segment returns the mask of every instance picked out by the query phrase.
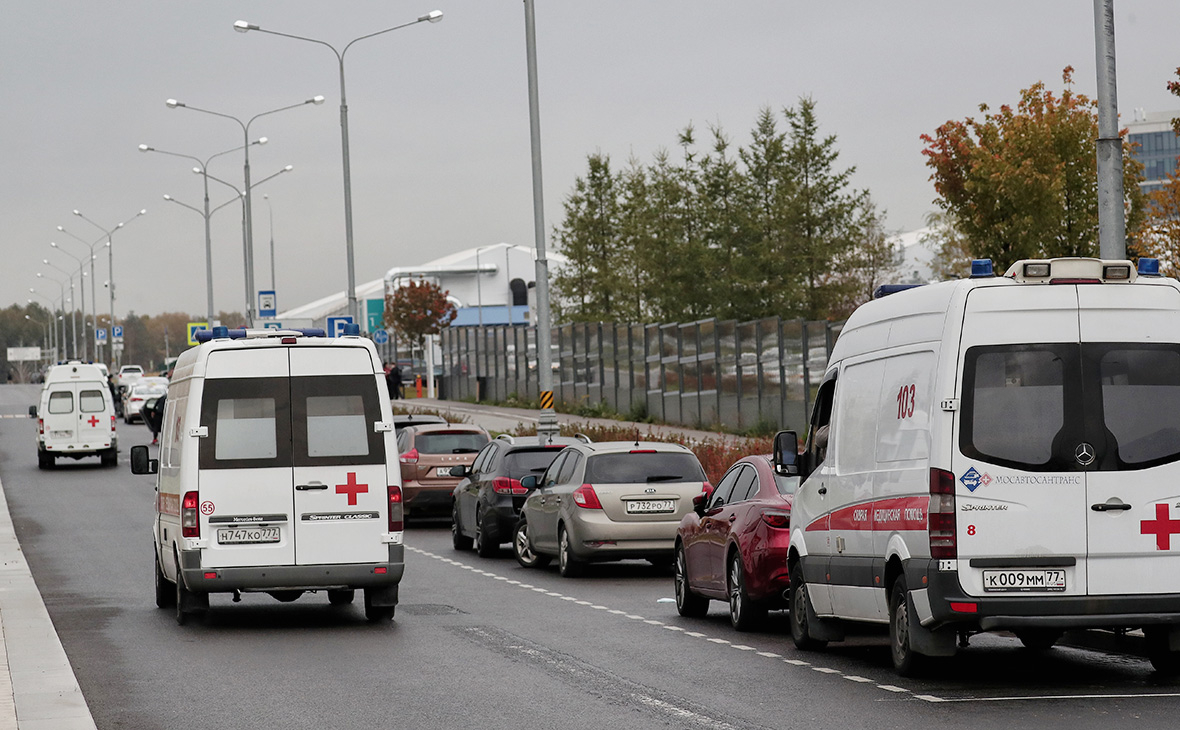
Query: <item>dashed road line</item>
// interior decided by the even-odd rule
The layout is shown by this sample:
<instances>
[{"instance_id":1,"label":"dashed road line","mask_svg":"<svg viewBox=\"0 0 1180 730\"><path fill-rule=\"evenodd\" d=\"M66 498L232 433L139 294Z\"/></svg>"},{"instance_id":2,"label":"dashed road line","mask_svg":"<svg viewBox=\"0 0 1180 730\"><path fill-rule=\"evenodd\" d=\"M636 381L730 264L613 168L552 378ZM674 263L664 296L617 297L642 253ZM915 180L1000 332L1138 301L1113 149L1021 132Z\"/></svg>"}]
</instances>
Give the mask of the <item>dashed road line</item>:
<instances>
[{"instance_id":1,"label":"dashed road line","mask_svg":"<svg viewBox=\"0 0 1180 730\"><path fill-rule=\"evenodd\" d=\"M709 636L705 633L689 630L635 614L582 600L540 587L507 578L452 559L409 546L408 550L475 573L488 576L512 586L568 601L596 610L606 611L610 614L656 626L694 638L704 638L707 642L741 651L750 652L771 659L778 659L790 665L809 668L818 673L836 676L856 683L873 684L874 680L854 675L846 675L841 670L815 665L803 660L784 658L778 652L758 651L756 647L743 644L736 644L727 639ZM962 700L950 700L927 694L920 695L902 687L886 684L876 684L877 688L894 694L908 694L915 698L929 702L966 701ZM681 710L677 708L672 714L680 715Z\"/></svg>"}]
</instances>

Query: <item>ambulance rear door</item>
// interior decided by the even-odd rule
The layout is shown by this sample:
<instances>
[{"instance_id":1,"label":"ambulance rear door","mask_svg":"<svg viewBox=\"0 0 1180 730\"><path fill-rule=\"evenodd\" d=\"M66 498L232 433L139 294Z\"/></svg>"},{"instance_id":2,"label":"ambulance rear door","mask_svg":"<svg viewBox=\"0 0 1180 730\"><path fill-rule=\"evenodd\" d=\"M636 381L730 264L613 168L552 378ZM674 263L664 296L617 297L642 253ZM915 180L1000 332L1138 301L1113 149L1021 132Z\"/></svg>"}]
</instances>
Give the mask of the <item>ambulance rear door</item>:
<instances>
[{"instance_id":1,"label":"ambulance rear door","mask_svg":"<svg viewBox=\"0 0 1180 730\"><path fill-rule=\"evenodd\" d=\"M296 563L302 565L384 562L389 559L388 545L381 538L388 530L388 480L384 433L374 427L382 420L378 384L379 363L374 363L367 348L358 347L307 346L289 348L291 369L292 429L294 455Z\"/></svg>"},{"instance_id":2,"label":"ambulance rear door","mask_svg":"<svg viewBox=\"0 0 1180 730\"><path fill-rule=\"evenodd\" d=\"M960 401L951 466L955 485L957 566L960 583L966 594L981 597L1011 594L1057 596L1086 594L1086 534L1089 511L1083 467L1074 459L1075 448L1082 440L1082 401L1079 383L1077 286L1069 285L1005 285L974 288L967 296L959 355Z\"/></svg>"},{"instance_id":3,"label":"ambulance rear door","mask_svg":"<svg viewBox=\"0 0 1180 730\"><path fill-rule=\"evenodd\" d=\"M1174 287L1142 284L1112 285L1079 286L1083 378L1088 409L1086 443L1092 446L1087 476L1088 560L1088 587L1091 595L1124 595L1180 592L1180 293Z\"/></svg>"}]
</instances>

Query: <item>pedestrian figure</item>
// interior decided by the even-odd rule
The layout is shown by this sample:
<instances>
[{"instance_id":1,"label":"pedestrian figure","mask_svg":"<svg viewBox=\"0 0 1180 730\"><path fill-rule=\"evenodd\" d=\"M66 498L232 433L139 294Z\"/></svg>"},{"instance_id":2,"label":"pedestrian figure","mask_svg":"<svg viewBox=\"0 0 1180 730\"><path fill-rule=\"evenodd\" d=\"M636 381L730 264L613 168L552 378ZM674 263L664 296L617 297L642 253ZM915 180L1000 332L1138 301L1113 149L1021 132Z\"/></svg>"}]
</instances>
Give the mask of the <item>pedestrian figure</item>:
<instances>
[{"instance_id":1,"label":"pedestrian figure","mask_svg":"<svg viewBox=\"0 0 1180 730\"><path fill-rule=\"evenodd\" d=\"M400 399L402 396L402 378L400 369L395 362L388 367L386 375L387 383L391 399Z\"/></svg>"},{"instance_id":2,"label":"pedestrian figure","mask_svg":"<svg viewBox=\"0 0 1180 730\"><path fill-rule=\"evenodd\" d=\"M161 429L163 419L163 415L167 396L165 394L155 399L149 400L145 405L142 412L143 418L145 423L148 427L152 434L152 444L158 444L158 436Z\"/></svg>"}]
</instances>

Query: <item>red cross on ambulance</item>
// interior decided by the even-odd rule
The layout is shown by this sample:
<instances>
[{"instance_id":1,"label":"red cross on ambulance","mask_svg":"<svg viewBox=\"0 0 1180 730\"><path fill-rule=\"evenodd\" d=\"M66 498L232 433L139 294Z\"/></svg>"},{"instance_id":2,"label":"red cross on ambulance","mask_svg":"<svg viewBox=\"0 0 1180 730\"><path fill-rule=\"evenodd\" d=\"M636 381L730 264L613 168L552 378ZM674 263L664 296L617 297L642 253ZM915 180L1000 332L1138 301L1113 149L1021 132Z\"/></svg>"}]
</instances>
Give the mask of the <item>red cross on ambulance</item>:
<instances>
[{"instance_id":1,"label":"red cross on ambulance","mask_svg":"<svg viewBox=\"0 0 1180 730\"><path fill-rule=\"evenodd\" d=\"M97 426L100 420L95 416L92 415L87 421L92 428Z\"/></svg>"},{"instance_id":2,"label":"red cross on ambulance","mask_svg":"<svg viewBox=\"0 0 1180 730\"><path fill-rule=\"evenodd\" d=\"M368 484L358 484L356 480L356 472L348 472L346 484L340 484L336 485L336 494L347 494L348 498L348 505L353 506L357 505L357 495L360 493L368 493Z\"/></svg>"},{"instance_id":3,"label":"red cross on ambulance","mask_svg":"<svg viewBox=\"0 0 1180 730\"><path fill-rule=\"evenodd\" d=\"M1170 508L1168 504L1156 504L1156 520L1141 520L1141 534L1154 534L1156 538L1156 546L1158 550L1170 550L1170 539L1172 534L1180 534L1180 520L1171 519L1169 513Z\"/></svg>"}]
</instances>

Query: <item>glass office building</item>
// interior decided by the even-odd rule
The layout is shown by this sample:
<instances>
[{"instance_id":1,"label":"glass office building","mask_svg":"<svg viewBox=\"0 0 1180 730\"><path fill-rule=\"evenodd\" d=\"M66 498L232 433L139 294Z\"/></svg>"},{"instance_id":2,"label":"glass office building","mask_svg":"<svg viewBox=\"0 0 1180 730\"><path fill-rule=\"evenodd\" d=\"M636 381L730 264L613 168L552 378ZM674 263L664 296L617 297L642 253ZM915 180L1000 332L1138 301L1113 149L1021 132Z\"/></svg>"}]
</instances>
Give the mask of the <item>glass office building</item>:
<instances>
[{"instance_id":1,"label":"glass office building","mask_svg":"<svg viewBox=\"0 0 1180 730\"><path fill-rule=\"evenodd\" d=\"M1140 109L1135 109L1134 120L1127 125L1129 140L1136 144L1132 153L1144 166L1144 182L1140 184L1143 192L1148 193L1160 188L1168 176L1174 173L1180 153L1180 138L1175 133L1172 126L1172 119L1180 116L1180 111L1146 113Z\"/></svg>"}]
</instances>

